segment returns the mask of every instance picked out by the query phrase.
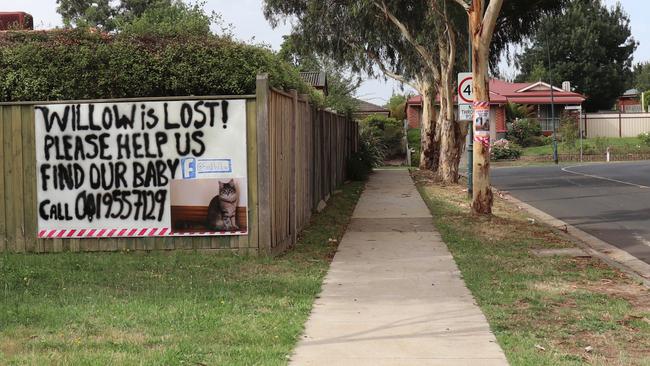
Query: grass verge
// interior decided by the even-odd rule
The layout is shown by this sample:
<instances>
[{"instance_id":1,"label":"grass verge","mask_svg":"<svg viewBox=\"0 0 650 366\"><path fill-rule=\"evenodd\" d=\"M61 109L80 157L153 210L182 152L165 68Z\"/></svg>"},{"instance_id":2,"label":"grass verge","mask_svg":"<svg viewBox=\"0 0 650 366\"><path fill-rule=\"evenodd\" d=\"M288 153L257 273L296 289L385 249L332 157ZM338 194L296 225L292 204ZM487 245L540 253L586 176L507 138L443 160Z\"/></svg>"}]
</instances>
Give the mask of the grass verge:
<instances>
[{"instance_id":1,"label":"grass verge","mask_svg":"<svg viewBox=\"0 0 650 366\"><path fill-rule=\"evenodd\" d=\"M607 147L611 147L610 151L613 153L650 153L650 147L641 142L640 138L634 137L612 138L600 137L583 140L583 152L588 155L599 154L605 154ZM523 148L523 156L541 156L553 154L553 144ZM562 142L558 142L558 154L580 154L580 143L578 139L573 146Z\"/></svg>"},{"instance_id":2,"label":"grass verge","mask_svg":"<svg viewBox=\"0 0 650 366\"><path fill-rule=\"evenodd\" d=\"M458 264L466 284L472 292L512 365L650 365L650 291L596 258L555 256L539 257L532 254L533 250L576 247L573 243L547 226L530 222L524 212L496 196L492 217L476 217L469 214L469 203L462 185L442 186L432 181L431 177L421 172L414 172L414 177L422 195L433 214L436 225Z\"/></svg>"},{"instance_id":3,"label":"grass verge","mask_svg":"<svg viewBox=\"0 0 650 366\"><path fill-rule=\"evenodd\" d=\"M328 239L341 238L362 189L362 183L350 183L332 197L326 209L313 217L311 223L301 234L297 248L278 258L227 255L199 252L105 253L67 253L47 255L23 254L0 254L0 364L177 365L284 365L302 329L337 245Z\"/></svg>"}]
</instances>

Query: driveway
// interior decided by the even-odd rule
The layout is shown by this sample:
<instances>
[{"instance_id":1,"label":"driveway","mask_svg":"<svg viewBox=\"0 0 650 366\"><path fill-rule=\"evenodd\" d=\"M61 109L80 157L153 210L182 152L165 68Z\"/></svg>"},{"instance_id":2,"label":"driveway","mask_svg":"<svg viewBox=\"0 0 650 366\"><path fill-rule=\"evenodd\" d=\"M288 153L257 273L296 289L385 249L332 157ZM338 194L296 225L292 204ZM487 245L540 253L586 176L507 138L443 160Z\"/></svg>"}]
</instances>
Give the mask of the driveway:
<instances>
[{"instance_id":1,"label":"driveway","mask_svg":"<svg viewBox=\"0 0 650 366\"><path fill-rule=\"evenodd\" d=\"M641 162L607 163L553 166L498 168L492 170L492 184L499 189L507 191L513 196L602 240L620 248L650 265L650 160Z\"/></svg>"}]
</instances>

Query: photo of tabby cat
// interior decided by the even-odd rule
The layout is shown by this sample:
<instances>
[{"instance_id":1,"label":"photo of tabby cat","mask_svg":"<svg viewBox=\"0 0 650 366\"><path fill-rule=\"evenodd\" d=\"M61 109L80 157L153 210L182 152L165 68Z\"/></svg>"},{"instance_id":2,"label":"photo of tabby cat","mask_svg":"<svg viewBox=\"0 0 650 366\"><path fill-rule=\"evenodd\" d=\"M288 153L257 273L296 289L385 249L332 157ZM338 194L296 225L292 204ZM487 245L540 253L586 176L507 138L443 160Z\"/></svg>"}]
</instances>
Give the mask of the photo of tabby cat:
<instances>
[{"instance_id":1,"label":"photo of tabby cat","mask_svg":"<svg viewBox=\"0 0 650 366\"><path fill-rule=\"evenodd\" d=\"M247 235L248 228L247 206L248 202L246 189L247 185L245 178L237 177L219 177L217 178L189 179L174 179L171 183L171 234L209 235Z\"/></svg>"},{"instance_id":2,"label":"photo of tabby cat","mask_svg":"<svg viewBox=\"0 0 650 366\"><path fill-rule=\"evenodd\" d=\"M206 225L209 229L217 231L223 231L238 230L239 228L236 221L236 213L239 196L236 185L233 179L226 182L219 181L219 187L218 194L213 197L209 204L206 221Z\"/></svg>"}]
</instances>

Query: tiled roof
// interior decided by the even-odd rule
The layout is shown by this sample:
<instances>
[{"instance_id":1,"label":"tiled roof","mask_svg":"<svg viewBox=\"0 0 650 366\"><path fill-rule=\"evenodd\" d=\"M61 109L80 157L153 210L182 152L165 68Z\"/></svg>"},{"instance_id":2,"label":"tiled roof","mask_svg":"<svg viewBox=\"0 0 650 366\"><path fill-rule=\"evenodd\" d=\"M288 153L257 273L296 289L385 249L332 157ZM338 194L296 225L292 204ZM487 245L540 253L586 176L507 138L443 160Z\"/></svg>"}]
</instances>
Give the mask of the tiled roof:
<instances>
[{"instance_id":1,"label":"tiled roof","mask_svg":"<svg viewBox=\"0 0 650 366\"><path fill-rule=\"evenodd\" d=\"M326 83L326 73L321 71L311 71L307 72L300 72L300 76L304 81L312 86L317 87L325 87Z\"/></svg>"},{"instance_id":2,"label":"tiled roof","mask_svg":"<svg viewBox=\"0 0 650 366\"><path fill-rule=\"evenodd\" d=\"M389 110L383 107L363 100L357 99L356 100L358 104L357 111L359 113L380 112L389 112Z\"/></svg>"},{"instance_id":3,"label":"tiled roof","mask_svg":"<svg viewBox=\"0 0 650 366\"><path fill-rule=\"evenodd\" d=\"M523 104L551 104L551 96L550 89L547 84L541 83L513 83L501 80L491 79L489 87L490 89L490 100L491 104L504 104L508 102ZM562 104L580 104L587 98L578 93L561 90L554 88L553 97L555 103ZM420 105L422 102L420 95L410 98L406 104L415 105ZM530 90L522 91L520 90L530 88Z\"/></svg>"},{"instance_id":4,"label":"tiled roof","mask_svg":"<svg viewBox=\"0 0 650 366\"><path fill-rule=\"evenodd\" d=\"M640 94L638 90L636 89L629 89L624 92L622 96L625 97L635 97L639 95Z\"/></svg>"}]
</instances>

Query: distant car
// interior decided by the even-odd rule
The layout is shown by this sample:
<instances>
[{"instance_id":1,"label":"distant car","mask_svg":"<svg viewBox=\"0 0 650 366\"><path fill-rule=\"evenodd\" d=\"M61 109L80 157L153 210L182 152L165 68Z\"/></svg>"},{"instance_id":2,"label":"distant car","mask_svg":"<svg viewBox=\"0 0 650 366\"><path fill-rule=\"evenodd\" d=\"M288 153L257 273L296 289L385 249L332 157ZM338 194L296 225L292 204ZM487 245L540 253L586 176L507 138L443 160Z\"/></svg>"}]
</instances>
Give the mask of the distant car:
<instances>
[{"instance_id":1,"label":"distant car","mask_svg":"<svg viewBox=\"0 0 650 366\"><path fill-rule=\"evenodd\" d=\"M0 31L11 30L33 30L33 16L25 12L0 12Z\"/></svg>"}]
</instances>

